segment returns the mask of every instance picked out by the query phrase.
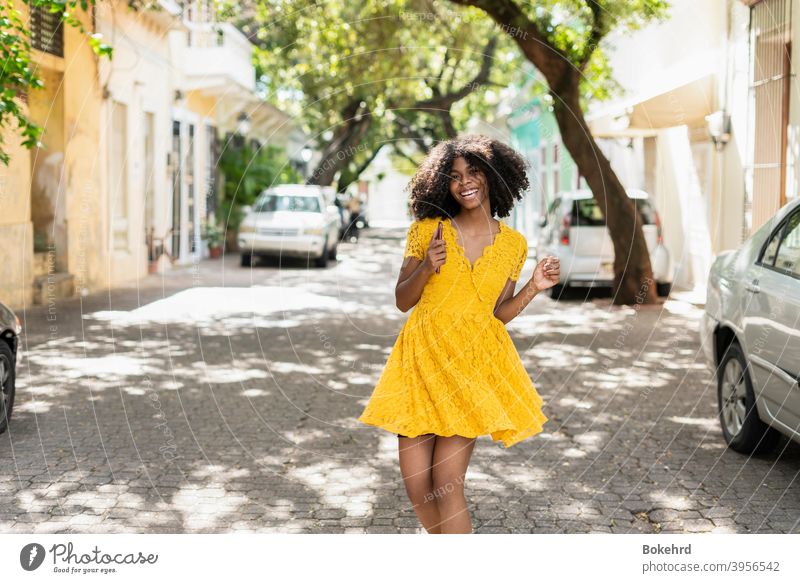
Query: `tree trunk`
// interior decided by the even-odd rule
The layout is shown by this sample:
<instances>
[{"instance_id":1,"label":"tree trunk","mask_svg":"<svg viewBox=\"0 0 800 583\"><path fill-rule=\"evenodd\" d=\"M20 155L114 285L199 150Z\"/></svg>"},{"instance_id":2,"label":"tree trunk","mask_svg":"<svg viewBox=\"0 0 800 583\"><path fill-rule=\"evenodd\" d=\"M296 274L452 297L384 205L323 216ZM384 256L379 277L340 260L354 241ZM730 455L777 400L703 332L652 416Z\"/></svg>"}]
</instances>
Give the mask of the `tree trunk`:
<instances>
[{"instance_id":1,"label":"tree trunk","mask_svg":"<svg viewBox=\"0 0 800 583\"><path fill-rule=\"evenodd\" d=\"M342 113L342 122L334 131L334 137L326 146L321 159L317 167L308 178L306 182L311 185L330 186L333 182L337 173L343 169L358 153L364 147L360 142L366 133L371 122L371 114L368 108L361 112L361 98L355 98L345 109Z\"/></svg>"},{"instance_id":2,"label":"tree trunk","mask_svg":"<svg viewBox=\"0 0 800 583\"><path fill-rule=\"evenodd\" d=\"M641 218L605 155L600 150L586 123L580 104L577 73L569 72L574 80L558 94L553 93L555 115L563 142L603 211L614 249L614 304L657 303L656 287L652 272L649 253L643 233Z\"/></svg>"},{"instance_id":3,"label":"tree trunk","mask_svg":"<svg viewBox=\"0 0 800 583\"><path fill-rule=\"evenodd\" d=\"M377 156L384 144L380 144L375 148L373 150L356 169L354 172L343 171L340 177L337 186L337 191L341 193L345 192L349 186L358 180L360 176L368 167Z\"/></svg>"},{"instance_id":4,"label":"tree trunk","mask_svg":"<svg viewBox=\"0 0 800 583\"><path fill-rule=\"evenodd\" d=\"M554 110L563 142L603 211L614 248L614 304L657 303L657 295L649 255L641 226L641 218L607 159L597 145L586 123L580 103L580 79L584 68L603 35L600 6L595 2L586 2L594 16L594 24L589 39L587 50L577 62L571 62L567 56L552 46L534 21L512 0L450 0L456 4L474 6L484 11L512 36L524 55L544 77L554 100Z\"/></svg>"}]
</instances>

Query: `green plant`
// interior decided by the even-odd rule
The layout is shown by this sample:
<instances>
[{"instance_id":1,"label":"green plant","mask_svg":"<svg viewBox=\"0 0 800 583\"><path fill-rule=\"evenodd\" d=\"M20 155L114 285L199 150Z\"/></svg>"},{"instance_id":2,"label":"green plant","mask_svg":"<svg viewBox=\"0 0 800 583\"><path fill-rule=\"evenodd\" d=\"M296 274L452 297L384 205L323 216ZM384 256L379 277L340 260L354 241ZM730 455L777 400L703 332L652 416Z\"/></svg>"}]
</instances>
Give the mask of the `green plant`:
<instances>
[{"instance_id":1,"label":"green plant","mask_svg":"<svg viewBox=\"0 0 800 583\"><path fill-rule=\"evenodd\" d=\"M238 147L232 145L235 140L229 140L220 158L219 166L224 176L224 186L217 212L218 223L224 226L224 230L237 231L240 223L244 216L241 207L252 205L260 192L272 185L284 183L303 183L303 177L289 165L288 157L284 149L271 145L257 148L248 144Z\"/></svg>"},{"instance_id":2,"label":"green plant","mask_svg":"<svg viewBox=\"0 0 800 583\"><path fill-rule=\"evenodd\" d=\"M221 248L224 236L224 231L214 223L206 223L203 228L201 237L208 243L209 248L220 247Z\"/></svg>"},{"instance_id":3,"label":"green plant","mask_svg":"<svg viewBox=\"0 0 800 583\"><path fill-rule=\"evenodd\" d=\"M30 91L42 88L43 83L31 65L31 46L29 40L29 31L19 11L13 6L13 2L0 2L0 60L3 64L0 68L0 162L8 166L9 154L3 149L2 132L6 127L16 128L22 137L22 145L27 148L32 148L38 145L43 129L28 118L20 102L20 97L26 96ZM93 51L99 56L112 57L112 47L104 43L101 34L86 30L77 14L79 10L87 11L94 6L95 0L24 0L30 9L39 9L52 13L59 13L62 21L78 30L85 35ZM128 2L131 8L136 10L138 2Z\"/></svg>"}]
</instances>

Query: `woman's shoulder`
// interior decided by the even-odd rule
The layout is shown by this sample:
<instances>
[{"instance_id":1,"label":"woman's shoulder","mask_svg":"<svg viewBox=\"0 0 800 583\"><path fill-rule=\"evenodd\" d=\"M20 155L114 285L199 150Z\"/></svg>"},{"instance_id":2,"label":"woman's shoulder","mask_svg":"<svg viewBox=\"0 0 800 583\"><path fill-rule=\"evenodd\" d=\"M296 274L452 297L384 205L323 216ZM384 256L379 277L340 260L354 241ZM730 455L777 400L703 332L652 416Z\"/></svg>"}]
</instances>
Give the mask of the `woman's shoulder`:
<instances>
[{"instance_id":1,"label":"woman's shoulder","mask_svg":"<svg viewBox=\"0 0 800 583\"><path fill-rule=\"evenodd\" d=\"M443 218L435 217L424 217L422 218L414 219L413 223L417 223L420 225L434 225L438 223L438 221L443 221Z\"/></svg>"},{"instance_id":2,"label":"woman's shoulder","mask_svg":"<svg viewBox=\"0 0 800 583\"><path fill-rule=\"evenodd\" d=\"M432 233L438 224L439 221L443 221L444 219L436 217L426 217L413 220L410 226L410 229L415 229L419 232L423 234L428 233Z\"/></svg>"},{"instance_id":3,"label":"woman's shoulder","mask_svg":"<svg viewBox=\"0 0 800 583\"><path fill-rule=\"evenodd\" d=\"M502 221L506 231L510 235L508 239L517 245L527 244L527 240L524 234L509 225L504 221Z\"/></svg>"}]
</instances>

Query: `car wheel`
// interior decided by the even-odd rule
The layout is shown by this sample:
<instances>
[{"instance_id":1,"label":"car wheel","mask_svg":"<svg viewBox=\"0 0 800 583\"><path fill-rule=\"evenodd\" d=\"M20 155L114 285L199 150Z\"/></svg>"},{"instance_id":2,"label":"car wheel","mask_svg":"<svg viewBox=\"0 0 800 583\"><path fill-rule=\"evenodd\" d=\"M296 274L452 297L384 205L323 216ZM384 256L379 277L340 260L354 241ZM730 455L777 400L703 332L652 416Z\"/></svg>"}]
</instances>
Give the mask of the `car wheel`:
<instances>
[{"instance_id":1,"label":"car wheel","mask_svg":"<svg viewBox=\"0 0 800 583\"><path fill-rule=\"evenodd\" d=\"M15 394L15 359L12 351L8 344L4 341L0 340L0 385L1 389L0 402L0 433L2 433L7 429L12 412Z\"/></svg>"},{"instance_id":2,"label":"car wheel","mask_svg":"<svg viewBox=\"0 0 800 583\"><path fill-rule=\"evenodd\" d=\"M330 251L329 256L328 256L330 260L336 260L337 258L338 244L336 244Z\"/></svg>"},{"instance_id":3,"label":"car wheel","mask_svg":"<svg viewBox=\"0 0 800 583\"><path fill-rule=\"evenodd\" d=\"M567 288L565 284L556 284L549 288L548 291L550 297L555 300L561 299L566 297Z\"/></svg>"},{"instance_id":4,"label":"car wheel","mask_svg":"<svg viewBox=\"0 0 800 583\"><path fill-rule=\"evenodd\" d=\"M771 450L777 442L779 435L777 431L766 424L759 417L755 401L754 393L746 359L739 344L733 341L726 351L718 368L717 374L718 412L724 438L730 448L743 454L765 453Z\"/></svg>"},{"instance_id":5,"label":"car wheel","mask_svg":"<svg viewBox=\"0 0 800 583\"><path fill-rule=\"evenodd\" d=\"M657 282L656 287L657 295L661 297L665 297L669 296L671 290L672 282Z\"/></svg>"},{"instance_id":6,"label":"car wheel","mask_svg":"<svg viewBox=\"0 0 800 583\"><path fill-rule=\"evenodd\" d=\"M323 249L321 255L315 259L315 265L318 267L325 268L327 265L329 251L328 250L328 238L326 238L323 245Z\"/></svg>"},{"instance_id":7,"label":"car wheel","mask_svg":"<svg viewBox=\"0 0 800 583\"><path fill-rule=\"evenodd\" d=\"M241 266L244 267L248 267L252 266L253 260L252 254L248 253L242 253L241 256Z\"/></svg>"}]
</instances>

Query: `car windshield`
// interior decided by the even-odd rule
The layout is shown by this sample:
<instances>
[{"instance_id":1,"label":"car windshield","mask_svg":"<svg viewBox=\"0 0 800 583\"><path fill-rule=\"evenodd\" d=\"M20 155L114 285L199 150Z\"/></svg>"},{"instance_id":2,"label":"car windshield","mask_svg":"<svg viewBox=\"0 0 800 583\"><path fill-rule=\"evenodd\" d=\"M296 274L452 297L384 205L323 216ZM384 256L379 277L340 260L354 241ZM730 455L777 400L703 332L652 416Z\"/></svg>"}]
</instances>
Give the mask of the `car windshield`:
<instances>
[{"instance_id":1,"label":"car windshield","mask_svg":"<svg viewBox=\"0 0 800 583\"><path fill-rule=\"evenodd\" d=\"M254 206L254 212L267 212L284 211L307 212L320 212L320 207L319 198L312 196L280 195L275 194L267 194L260 197Z\"/></svg>"},{"instance_id":2,"label":"car windshield","mask_svg":"<svg viewBox=\"0 0 800 583\"><path fill-rule=\"evenodd\" d=\"M600 207L594 198L578 199L573 201L571 224L574 226L606 226L605 218ZM639 211L644 225L655 224L655 212L648 199L638 198L633 198L634 203Z\"/></svg>"}]
</instances>

